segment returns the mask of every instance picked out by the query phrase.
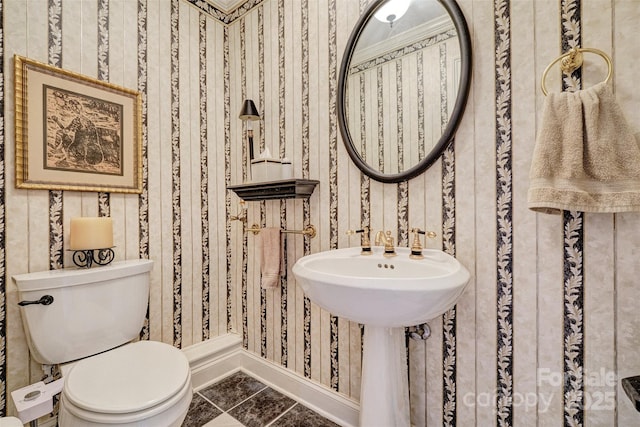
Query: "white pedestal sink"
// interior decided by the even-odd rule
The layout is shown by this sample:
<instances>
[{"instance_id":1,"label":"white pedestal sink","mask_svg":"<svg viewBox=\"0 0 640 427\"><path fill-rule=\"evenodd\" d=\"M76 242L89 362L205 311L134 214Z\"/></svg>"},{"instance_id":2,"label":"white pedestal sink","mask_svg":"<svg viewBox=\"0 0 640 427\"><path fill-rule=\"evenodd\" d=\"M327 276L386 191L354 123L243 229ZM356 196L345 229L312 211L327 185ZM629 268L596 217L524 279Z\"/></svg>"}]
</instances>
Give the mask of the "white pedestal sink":
<instances>
[{"instance_id":1,"label":"white pedestal sink","mask_svg":"<svg viewBox=\"0 0 640 427\"><path fill-rule=\"evenodd\" d=\"M360 412L360 425L364 427L372 426L397 427L409 426L409 403L405 353L404 327L423 323L442 314L454 305L469 281L470 274L455 258L441 251L428 249L423 251L425 258L420 260L409 259L409 248L396 248L398 255L392 258L383 257L383 247L374 247L373 255L363 256L359 247L354 247L312 254L299 259L293 267L293 272L302 288L311 301L333 314L365 325Z\"/></svg>"}]
</instances>

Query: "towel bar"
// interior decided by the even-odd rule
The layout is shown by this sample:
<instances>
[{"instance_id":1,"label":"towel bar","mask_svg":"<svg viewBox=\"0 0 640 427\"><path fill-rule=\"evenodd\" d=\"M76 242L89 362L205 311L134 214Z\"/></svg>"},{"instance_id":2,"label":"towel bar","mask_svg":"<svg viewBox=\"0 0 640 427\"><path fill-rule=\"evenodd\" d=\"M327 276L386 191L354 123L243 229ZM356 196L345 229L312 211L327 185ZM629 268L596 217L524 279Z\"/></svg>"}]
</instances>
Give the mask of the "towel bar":
<instances>
[{"instance_id":1,"label":"towel bar","mask_svg":"<svg viewBox=\"0 0 640 427\"><path fill-rule=\"evenodd\" d=\"M611 78L613 70L613 65L611 60L607 54L599 49L591 48L572 48L567 52L554 59L544 70L541 82L541 88L544 95L547 96L548 94L545 84L546 77L551 68L559 61L562 61L560 66L563 72L569 74L579 68L583 65L583 52L587 52L596 54L602 57L606 61L608 68L608 73L604 82L608 82Z\"/></svg>"},{"instance_id":2,"label":"towel bar","mask_svg":"<svg viewBox=\"0 0 640 427\"><path fill-rule=\"evenodd\" d=\"M281 230L282 233L302 234L311 238L314 238L316 235L316 228L312 225L308 225L302 230ZM262 229L259 225L254 223L251 227L245 229L245 231L251 232L255 235L259 233Z\"/></svg>"}]
</instances>

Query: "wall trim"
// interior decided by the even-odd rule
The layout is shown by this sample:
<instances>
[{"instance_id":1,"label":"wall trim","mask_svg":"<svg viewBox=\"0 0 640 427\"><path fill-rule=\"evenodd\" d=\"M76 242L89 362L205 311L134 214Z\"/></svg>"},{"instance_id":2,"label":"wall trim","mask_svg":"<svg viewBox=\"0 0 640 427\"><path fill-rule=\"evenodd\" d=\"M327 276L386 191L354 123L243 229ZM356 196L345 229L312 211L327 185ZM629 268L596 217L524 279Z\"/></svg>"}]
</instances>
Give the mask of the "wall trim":
<instances>
[{"instance_id":1,"label":"wall trim","mask_svg":"<svg viewBox=\"0 0 640 427\"><path fill-rule=\"evenodd\" d=\"M359 426L359 403L326 387L316 383L292 371L261 357L242 348L242 337L234 333L229 333L202 342L182 349L189 361L192 373L192 382L194 391L198 391L237 371L242 371L260 380L272 388L292 398L341 426L350 427Z\"/></svg>"},{"instance_id":2,"label":"wall trim","mask_svg":"<svg viewBox=\"0 0 640 427\"><path fill-rule=\"evenodd\" d=\"M263 0L239 0L232 4L231 2L227 1L227 5L222 5L215 1L207 0L183 0L225 25L229 25L240 19L254 8L262 4ZM231 7L231 9L226 9L226 7ZM226 1L226 0L217 0L220 1Z\"/></svg>"}]
</instances>

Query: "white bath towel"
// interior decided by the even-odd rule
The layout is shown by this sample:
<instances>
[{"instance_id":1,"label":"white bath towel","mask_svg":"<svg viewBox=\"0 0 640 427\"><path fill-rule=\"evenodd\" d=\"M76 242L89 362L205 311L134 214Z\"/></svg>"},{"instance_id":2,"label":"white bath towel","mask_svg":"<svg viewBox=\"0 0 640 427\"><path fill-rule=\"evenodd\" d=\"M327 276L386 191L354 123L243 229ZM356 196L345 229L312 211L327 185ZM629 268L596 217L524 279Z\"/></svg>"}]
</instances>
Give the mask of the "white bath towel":
<instances>
[{"instance_id":1,"label":"white bath towel","mask_svg":"<svg viewBox=\"0 0 640 427\"><path fill-rule=\"evenodd\" d=\"M535 211L547 213L559 213L563 210L590 212L615 212L640 211L640 150L637 139L626 121L609 85L603 82L587 89L574 92L550 93L545 100L542 122L534 150L530 174L530 186L528 194L528 207Z\"/></svg>"},{"instance_id":2,"label":"white bath towel","mask_svg":"<svg viewBox=\"0 0 640 427\"><path fill-rule=\"evenodd\" d=\"M280 228L264 228L260 231L261 241L261 286L265 289L276 288L279 282L281 267L281 232Z\"/></svg>"}]
</instances>

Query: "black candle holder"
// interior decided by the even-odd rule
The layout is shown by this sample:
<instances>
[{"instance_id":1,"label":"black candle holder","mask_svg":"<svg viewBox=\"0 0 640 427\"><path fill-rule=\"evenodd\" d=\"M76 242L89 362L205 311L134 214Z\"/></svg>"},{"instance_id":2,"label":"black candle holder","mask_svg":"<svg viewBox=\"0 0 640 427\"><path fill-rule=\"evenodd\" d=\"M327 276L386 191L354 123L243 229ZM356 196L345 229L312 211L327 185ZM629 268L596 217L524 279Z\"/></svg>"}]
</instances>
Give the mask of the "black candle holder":
<instances>
[{"instance_id":1,"label":"black candle holder","mask_svg":"<svg viewBox=\"0 0 640 427\"><path fill-rule=\"evenodd\" d=\"M76 250L73 254L72 259L75 265L82 268L90 268L94 263L102 266L107 265L113 261L115 255L112 248L102 248L99 249Z\"/></svg>"}]
</instances>

